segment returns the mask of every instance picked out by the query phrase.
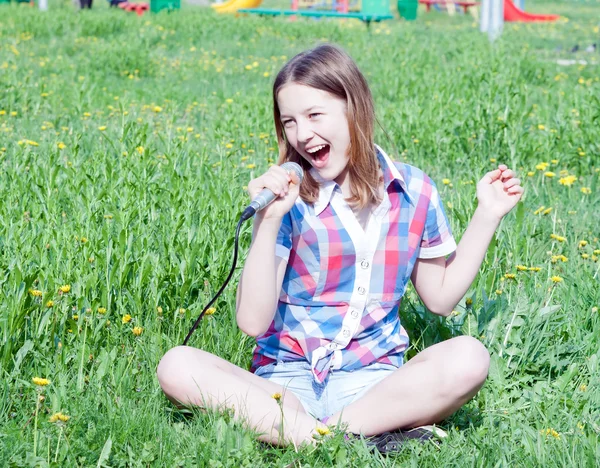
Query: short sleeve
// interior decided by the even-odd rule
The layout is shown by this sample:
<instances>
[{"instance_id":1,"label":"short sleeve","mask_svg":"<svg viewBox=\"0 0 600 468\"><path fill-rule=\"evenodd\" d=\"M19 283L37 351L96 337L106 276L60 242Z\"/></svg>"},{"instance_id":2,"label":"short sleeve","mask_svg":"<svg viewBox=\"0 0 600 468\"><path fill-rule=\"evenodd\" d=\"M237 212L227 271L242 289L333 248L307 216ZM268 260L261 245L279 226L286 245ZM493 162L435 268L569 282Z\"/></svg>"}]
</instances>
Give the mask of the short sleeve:
<instances>
[{"instance_id":1,"label":"short sleeve","mask_svg":"<svg viewBox=\"0 0 600 468\"><path fill-rule=\"evenodd\" d=\"M447 256L456 250L456 243L453 237L450 226L439 195L436 185L431 180L431 192L425 224L423 235L420 247L419 258L427 259Z\"/></svg>"},{"instance_id":2,"label":"short sleeve","mask_svg":"<svg viewBox=\"0 0 600 468\"><path fill-rule=\"evenodd\" d=\"M281 225L277 237L276 248L275 252L277 256L287 261L289 258L290 252L292 245L292 229L291 214L287 213L282 219Z\"/></svg>"}]
</instances>

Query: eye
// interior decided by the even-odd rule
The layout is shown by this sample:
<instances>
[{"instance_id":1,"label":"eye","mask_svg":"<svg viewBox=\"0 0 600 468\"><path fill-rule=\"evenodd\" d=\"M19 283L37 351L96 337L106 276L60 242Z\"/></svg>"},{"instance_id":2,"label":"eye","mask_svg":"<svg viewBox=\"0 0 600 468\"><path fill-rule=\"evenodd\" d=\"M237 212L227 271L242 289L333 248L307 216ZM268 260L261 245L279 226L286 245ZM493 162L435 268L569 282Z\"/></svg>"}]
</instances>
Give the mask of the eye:
<instances>
[{"instance_id":1,"label":"eye","mask_svg":"<svg viewBox=\"0 0 600 468\"><path fill-rule=\"evenodd\" d=\"M292 125L294 121L290 119L282 121L283 126L288 128Z\"/></svg>"},{"instance_id":2,"label":"eye","mask_svg":"<svg viewBox=\"0 0 600 468\"><path fill-rule=\"evenodd\" d=\"M314 118L322 115L322 113L315 112L310 114L309 113L309 118L313 119Z\"/></svg>"}]
</instances>

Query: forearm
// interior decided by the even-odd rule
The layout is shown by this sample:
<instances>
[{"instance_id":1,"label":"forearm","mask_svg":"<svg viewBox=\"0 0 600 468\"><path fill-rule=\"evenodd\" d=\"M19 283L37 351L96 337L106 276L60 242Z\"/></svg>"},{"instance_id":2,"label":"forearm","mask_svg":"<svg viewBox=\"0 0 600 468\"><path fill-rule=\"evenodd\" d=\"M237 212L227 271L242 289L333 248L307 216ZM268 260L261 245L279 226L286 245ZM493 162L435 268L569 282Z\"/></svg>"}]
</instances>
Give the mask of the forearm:
<instances>
[{"instance_id":1,"label":"forearm","mask_svg":"<svg viewBox=\"0 0 600 468\"><path fill-rule=\"evenodd\" d=\"M253 239L238 286L237 297L236 318L239 328L250 336L256 336L265 332L273 319L278 298L275 248L281 220L277 219L267 219L257 218L254 224Z\"/></svg>"},{"instance_id":2,"label":"forearm","mask_svg":"<svg viewBox=\"0 0 600 468\"><path fill-rule=\"evenodd\" d=\"M446 266L439 297L442 302L439 306L440 310L450 313L456 304L460 301L471 285L477 274L483 261L490 242L500 222L498 218L489 215L479 208L475 212L457 247L455 254L447 260Z\"/></svg>"}]
</instances>

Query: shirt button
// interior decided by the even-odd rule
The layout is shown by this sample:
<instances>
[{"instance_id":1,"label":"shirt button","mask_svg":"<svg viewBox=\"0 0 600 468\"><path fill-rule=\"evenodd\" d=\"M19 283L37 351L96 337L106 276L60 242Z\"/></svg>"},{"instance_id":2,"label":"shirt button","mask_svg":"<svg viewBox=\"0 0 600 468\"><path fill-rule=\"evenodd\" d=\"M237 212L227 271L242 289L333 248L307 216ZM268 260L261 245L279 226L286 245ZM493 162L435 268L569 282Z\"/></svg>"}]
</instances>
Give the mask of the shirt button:
<instances>
[{"instance_id":1,"label":"shirt button","mask_svg":"<svg viewBox=\"0 0 600 468\"><path fill-rule=\"evenodd\" d=\"M360 266L364 269L370 268L368 267L370 266L368 261L367 260L363 260L360 265L362 265Z\"/></svg>"},{"instance_id":2,"label":"shirt button","mask_svg":"<svg viewBox=\"0 0 600 468\"><path fill-rule=\"evenodd\" d=\"M360 286L362 287L358 287L358 292L360 295L364 295L366 291L364 287Z\"/></svg>"},{"instance_id":3,"label":"shirt button","mask_svg":"<svg viewBox=\"0 0 600 468\"><path fill-rule=\"evenodd\" d=\"M346 338L350 336L350 330L348 329L344 329L343 332L343 336L346 337Z\"/></svg>"},{"instance_id":4,"label":"shirt button","mask_svg":"<svg viewBox=\"0 0 600 468\"><path fill-rule=\"evenodd\" d=\"M358 316L358 312L357 310L353 310L351 313L351 315L353 318L357 318Z\"/></svg>"}]
</instances>

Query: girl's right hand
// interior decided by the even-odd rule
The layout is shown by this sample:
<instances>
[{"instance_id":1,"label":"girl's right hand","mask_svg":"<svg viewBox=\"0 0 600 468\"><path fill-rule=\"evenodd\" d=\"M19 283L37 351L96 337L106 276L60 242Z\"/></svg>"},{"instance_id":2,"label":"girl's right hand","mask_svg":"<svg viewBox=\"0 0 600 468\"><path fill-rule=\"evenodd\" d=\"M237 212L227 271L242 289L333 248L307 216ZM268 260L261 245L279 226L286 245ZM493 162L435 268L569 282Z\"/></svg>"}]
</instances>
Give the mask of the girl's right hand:
<instances>
[{"instance_id":1,"label":"girl's right hand","mask_svg":"<svg viewBox=\"0 0 600 468\"><path fill-rule=\"evenodd\" d=\"M299 185L300 181L294 171L288 172L280 166L272 165L266 173L252 180L248 184L248 193L252 201L265 187L271 190L278 196L275 200L265 208L257 213L256 216L265 219L280 219L289 212L296 200L299 194Z\"/></svg>"}]
</instances>

